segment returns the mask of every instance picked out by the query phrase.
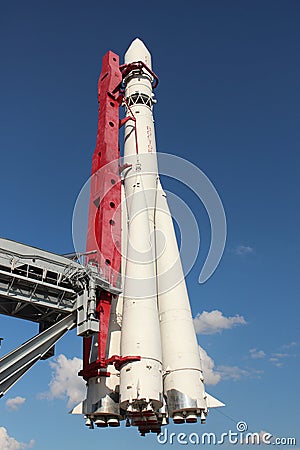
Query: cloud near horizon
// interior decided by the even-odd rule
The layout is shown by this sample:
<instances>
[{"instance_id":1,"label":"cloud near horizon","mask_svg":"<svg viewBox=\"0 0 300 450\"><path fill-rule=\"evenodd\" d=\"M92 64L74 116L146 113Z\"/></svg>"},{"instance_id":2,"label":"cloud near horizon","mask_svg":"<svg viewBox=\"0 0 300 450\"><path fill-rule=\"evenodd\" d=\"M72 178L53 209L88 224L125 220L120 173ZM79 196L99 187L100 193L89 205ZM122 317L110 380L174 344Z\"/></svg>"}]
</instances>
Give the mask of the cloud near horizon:
<instances>
[{"instance_id":1,"label":"cloud near horizon","mask_svg":"<svg viewBox=\"0 0 300 450\"><path fill-rule=\"evenodd\" d=\"M215 362L200 345L199 346L199 351L202 368L204 380L205 383L209 385L215 385L221 381L221 376L215 369Z\"/></svg>"},{"instance_id":2,"label":"cloud near horizon","mask_svg":"<svg viewBox=\"0 0 300 450\"><path fill-rule=\"evenodd\" d=\"M225 329L230 329L237 325L244 325L247 323L243 316L238 315L229 317L224 316L222 312L218 310L214 310L210 312L204 311L200 314L199 312L193 320L196 333L199 334L212 334L219 333Z\"/></svg>"},{"instance_id":3,"label":"cloud near horizon","mask_svg":"<svg viewBox=\"0 0 300 450\"><path fill-rule=\"evenodd\" d=\"M24 450L30 448L32 448L35 444L34 438L33 440L32 438L28 444L17 441L16 439L10 436L9 435L6 428L4 427L0 427L0 446L1 450Z\"/></svg>"},{"instance_id":4,"label":"cloud near horizon","mask_svg":"<svg viewBox=\"0 0 300 450\"><path fill-rule=\"evenodd\" d=\"M215 385L222 381L230 380L235 381L239 380L243 378L259 378L263 372L258 370L248 369L244 369L237 366L230 366L222 365L216 366L213 358L209 356L205 350L199 345L199 351L203 374L204 380L205 385Z\"/></svg>"},{"instance_id":5,"label":"cloud near horizon","mask_svg":"<svg viewBox=\"0 0 300 450\"><path fill-rule=\"evenodd\" d=\"M261 374L263 374L263 371L259 370L249 369L244 369L237 366L226 366L222 365L217 367L217 369L220 374L222 380L231 380L235 381L239 380L243 378L260 378Z\"/></svg>"},{"instance_id":6,"label":"cloud near horizon","mask_svg":"<svg viewBox=\"0 0 300 450\"><path fill-rule=\"evenodd\" d=\"M234 254L239 256L253 254L254 252L254 251L253 247L250 246L240 245L236 247L234 251Z\"/></svg>"},{"instance_id":7,"label":"cloud near horizon","mask_svg":"<svg viewBox=\"0 0 300 450\"><path fill-rule=\"evenodd\" d=\"M24 397L16 396L18 397L12 398L7 399L5 405L6 403L7 408L12 411L15 411L19 409L21 405L25 403L26 399Z\"/></svg>"},{"instance_id":8,"label":"cloud near horizon","mask_svg":"<svg viewBox=\"0 0 300 450\"><path fill-rule=\"evenodd\" d=\"M262 350L258 350L254 348L249 350L250 356L253 359L261 359L266 357L266 353Z\"/></svg>"},{"instance_id":9,"label":"cloud near horizon","mask_svg":"<svg viewBox=\"0 0 300 450\"><path fill-rule=\"evenodd\" d=\"M86 388L84 380L77 374L82 367L82 360L76 357L69 359L63 354L59 354L55 361L50 361L49 364L52 370L52 378L49 384L49 392L39 394L40 400L45 398L50 400L56 398L67 399L67 407L71 407L80 402L85 398L86 392Z\"/></svg>"},{"instance_id":10,"label":"cloud near horizon","mask_svg":"<svg viewBox=\"0 0 300 450\"><path fill-rule=\"evenodd\" d=\"M269 361L275 365L277 367L282 367L283 365L283 364L282 360L285 358L293 357L296 355L289 353L272 353L271 358L270 356Z\"/></svg>"},{"instance_id":11,"label":"cloud near horizon","mask_svg":"<svg viewBox=\"0 0 300 450\"><path fill-rule=\"evenodd\" d=\"M297 344L295 341L293 341L287 344L283 344L280 348L284 350L290 349L298 345Z\"/></svg>"}]
</instances>

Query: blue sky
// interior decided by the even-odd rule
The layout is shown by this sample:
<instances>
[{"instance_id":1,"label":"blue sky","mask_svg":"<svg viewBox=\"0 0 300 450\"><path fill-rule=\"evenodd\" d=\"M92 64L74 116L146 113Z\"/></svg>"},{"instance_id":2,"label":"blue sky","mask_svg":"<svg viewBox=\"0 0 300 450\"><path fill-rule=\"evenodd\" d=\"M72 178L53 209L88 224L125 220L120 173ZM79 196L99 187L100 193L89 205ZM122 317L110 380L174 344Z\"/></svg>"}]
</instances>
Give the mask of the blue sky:
<instances>
[{"instance_id":1,"label":"blue sky","mask_svg":"<svg viewBox=\"0 0 300 450\"><path fill-rule=\"evenodd\" d=\"M300 448L298 379L300 346L299 325L299 203L300 5L297 1L198 1L150 3L137 2L61 1L13 1L0 3L0 88L1 212L0 235L59 253L72 252L71 220L76 197L89 175L96 134L97 116L97 83L103 54L110 49L122 56L130 43L137 36L144 40L153 55L153 68L160 78L155 113L158 150L175 154L196 164L213 182L222 200L227 217L228 231L225 253L215 273L205 284L199 285L198 278L210 241L209 223L205 210L191 191L165 178L165 187L176 192L194 211L202 237L200 253L187 279L194 316L198 315L199 342L209 355L206 359L208 375L213 383L207 390L227 404L226 409L211 412L204 430L200 426L170 427L170 431L213 431L220 433L236 428L234 421L245 420L252 431L265 430L279 437L295 436ZM48 360L34 367L0 402L0 425L16 443L10 442L10 449L24 448L18 442L28 443L36 450L78 450L86 447L117 446L138 450L143 443L149 450L159 448L155 436L147 436L143 442L134 429L88 431L80 418L68 415L67 398L40 399L42 392L48 392L52 373L57 375L58 361L51 368ZM0 316L0 335L5 338L1 350L3 355L36 332L36 325ZM56 356L63 354L70 360L81 357L81 341L72 332L57 345ZM15 411L5 401L18 397L26 398L18 402Z\"/></svg>"}]
</instances>

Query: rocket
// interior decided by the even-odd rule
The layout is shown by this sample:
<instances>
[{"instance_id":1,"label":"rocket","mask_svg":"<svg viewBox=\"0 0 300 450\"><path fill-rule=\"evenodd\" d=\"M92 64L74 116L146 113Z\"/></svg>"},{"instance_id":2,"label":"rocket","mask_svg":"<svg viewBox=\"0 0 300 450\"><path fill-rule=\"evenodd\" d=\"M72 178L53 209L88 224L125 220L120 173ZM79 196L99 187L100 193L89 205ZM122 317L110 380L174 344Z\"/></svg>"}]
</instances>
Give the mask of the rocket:
<instances>
[{"instance_id":1,"label":"rocket","mask_svg":"<svg viewBox=\"0 0 300 450\"><path fill-rule=\"evenodd\" d=\"M151 54L140 39L135 39L126 52L124 64L119 65L119 56L110 51L104 56L98 88L99 109L97 143L93 159L87 243L87 264L93 280L86 293L87 317L79 331L84 341L83 370L79 373L87 382L87 397L71 412L84 414L89 427L117 427L123 419L127 426L136 426L142 435L151 432L157 433L172 420L175 424L205 422L208 409L225 405L206 393L188 294L172 219L166 195L160 181L157 161L153 107L156 102L153 91L159 81L152 68ZM119 127L124 127L123 154L120 158ZM119 118L119 106L125 109L124 118Z\"/></svg>"}]
</instances>

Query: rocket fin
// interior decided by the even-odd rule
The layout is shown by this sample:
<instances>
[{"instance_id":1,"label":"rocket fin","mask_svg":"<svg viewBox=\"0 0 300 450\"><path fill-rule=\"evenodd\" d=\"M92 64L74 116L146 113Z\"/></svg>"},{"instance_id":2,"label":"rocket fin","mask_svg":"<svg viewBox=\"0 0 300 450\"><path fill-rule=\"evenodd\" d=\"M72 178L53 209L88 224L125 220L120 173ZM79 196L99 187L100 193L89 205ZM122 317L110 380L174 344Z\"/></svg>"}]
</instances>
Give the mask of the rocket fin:
<instances>
[{"instance_id":1,"label":"rocket fin","mask_svg":"<svg viewBox=\"0 0 300 450\"><path fill-rule=\"evenodd\" d=\"M69 414L83 414L83 402L80 402L79 404L74 407L70 412L69 410Z\"/></svg>"},{"instance_id":2,"label":"rocket fin","mask_svg":"<svg viewBox=\"0 0 300 450\"><path fill-rule=\"evenodd\" d=\"M206 392L206 397L207 407L210 408L222 407L226 405L225 404L214 397L207 393Z\"/></svg>"}]
</instances>

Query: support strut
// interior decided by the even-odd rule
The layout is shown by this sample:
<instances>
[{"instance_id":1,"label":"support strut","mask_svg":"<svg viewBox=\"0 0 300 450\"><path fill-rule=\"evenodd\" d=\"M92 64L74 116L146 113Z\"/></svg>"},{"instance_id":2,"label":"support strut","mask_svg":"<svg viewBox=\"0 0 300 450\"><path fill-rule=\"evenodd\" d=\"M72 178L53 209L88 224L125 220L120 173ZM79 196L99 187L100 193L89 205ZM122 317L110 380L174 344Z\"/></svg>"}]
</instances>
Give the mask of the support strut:
<instances>
[{"instance_id":1,"label":"support strut","mask_svg":"<svg viewBox=\"0 0 300 450\"><path fill-rule=\"evenodd\" d=\"M35 336L11 352L0 359L0 398L27 372L27 371L48 352L51 348L64 334L75 326L76 322L76 314L73 313L63 319L41 333Z\"/></svg>"}]
</instances>

